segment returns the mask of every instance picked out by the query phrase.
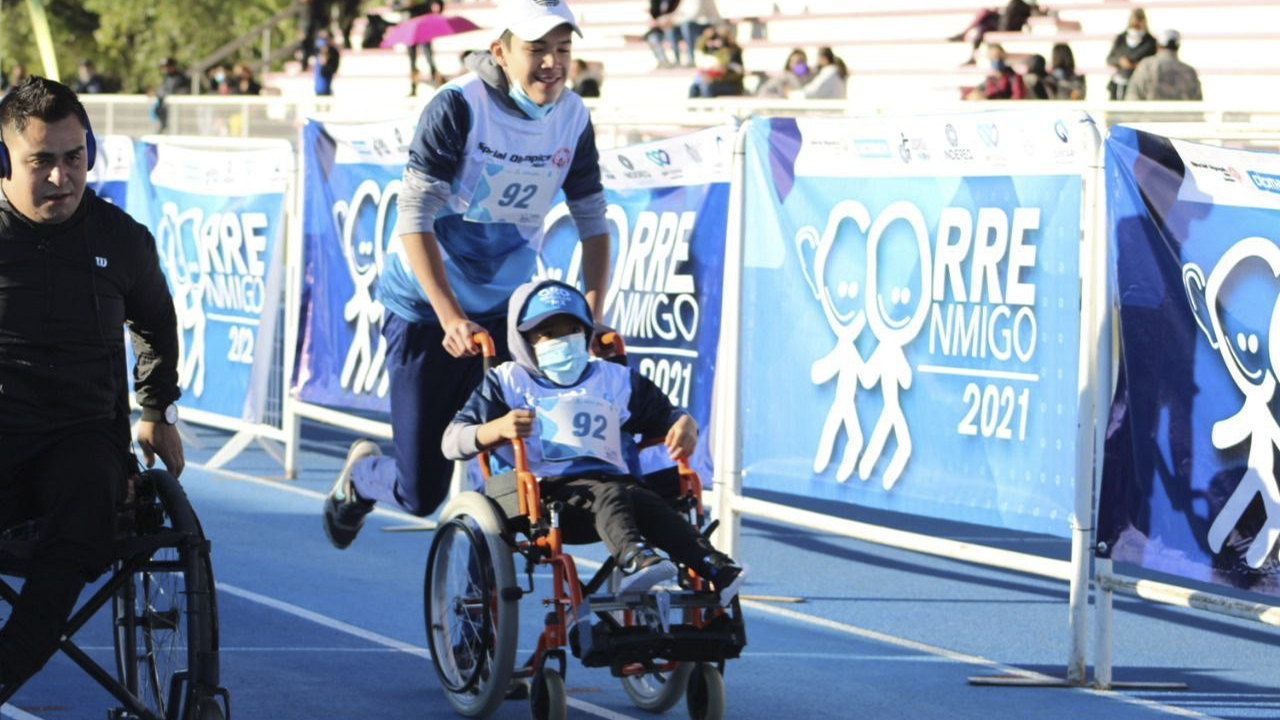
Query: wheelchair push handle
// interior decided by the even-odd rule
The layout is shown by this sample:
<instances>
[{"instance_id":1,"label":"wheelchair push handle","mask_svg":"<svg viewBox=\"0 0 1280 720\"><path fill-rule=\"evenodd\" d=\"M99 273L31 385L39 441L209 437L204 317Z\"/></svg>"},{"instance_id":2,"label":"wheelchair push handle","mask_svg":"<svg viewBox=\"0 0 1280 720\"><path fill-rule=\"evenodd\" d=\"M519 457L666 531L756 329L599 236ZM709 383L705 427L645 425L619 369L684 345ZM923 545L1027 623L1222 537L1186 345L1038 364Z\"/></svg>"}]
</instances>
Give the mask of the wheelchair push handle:
<instances>
[{"instance_id":1,"label":"wheelchair push handle","mask_svg":"<svg viewBox=\"0 0 1280 720\"><path fill-rule=\"evenodd\" d=\"M601 357L620 357L625 356L626 352L625 344L621 335L616 332L608 332L600 335L599 340L607 353Z\"/></svg>"}]
</instances>

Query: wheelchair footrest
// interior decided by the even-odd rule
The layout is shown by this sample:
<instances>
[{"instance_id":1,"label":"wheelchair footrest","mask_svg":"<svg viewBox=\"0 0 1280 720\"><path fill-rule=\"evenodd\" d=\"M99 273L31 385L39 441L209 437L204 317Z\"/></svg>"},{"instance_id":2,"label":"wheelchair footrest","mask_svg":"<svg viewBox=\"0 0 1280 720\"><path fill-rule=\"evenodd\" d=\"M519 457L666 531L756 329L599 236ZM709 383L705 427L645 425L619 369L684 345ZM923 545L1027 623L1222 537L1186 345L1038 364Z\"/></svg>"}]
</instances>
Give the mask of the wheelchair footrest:
<instances>
[{"instance_id":1,"label":"wheelchair footrest","mask_svg":"<svg viewBox=\"0 0 1280 720\"><path fill-rule=\"evenodd\" d=\"M671 624L667 632L644 626L620 626L606 621L576 624L569 633L572 653L587 667L611 667L614 675L621 675L622 667L636 663L647 663L659 659L670 661L715 662L738 657L746 642L741 621L725 613L713 619L705 626L700 628L689 624ZM589 632L579 633L579 627L584 625L590 628Z\"/></svg>"}]
</instances>

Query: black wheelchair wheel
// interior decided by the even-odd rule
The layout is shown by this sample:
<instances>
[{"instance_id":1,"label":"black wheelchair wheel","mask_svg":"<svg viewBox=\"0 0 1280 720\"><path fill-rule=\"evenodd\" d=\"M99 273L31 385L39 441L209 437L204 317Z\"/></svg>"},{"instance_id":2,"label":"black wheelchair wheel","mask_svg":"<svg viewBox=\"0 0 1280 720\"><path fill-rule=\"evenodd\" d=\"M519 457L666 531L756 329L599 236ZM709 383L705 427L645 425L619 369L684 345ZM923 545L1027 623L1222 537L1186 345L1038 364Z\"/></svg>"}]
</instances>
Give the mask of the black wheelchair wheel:
<instances>
[{"instance_id":1,"label":"black wheelchair wheel","mask_svg":"<svg viewBox=\"0 0 1280 720\"><path fill-rule=\"evenodd\" d=\"M142 531L173 534L174 543L157 549L140 562L129 581L113 597L113 607L117 676L121 683L154 715L169 720L214 720L222 715L221 708L211 698L218 685L218 633L212 567L202 529L179 483L167 473L151 472L140 482L138 501L142 511L158 511L155 517L159 525ZM138 557L122 559L118 568L140 561Z\"/></svg>"},{"instance_id":2,"label":"black wheelchair wheel","mask_svg":"<svg viewBox=\"0 0 1280 720\"><path fill-rule=\"evenodd\" d=\"M515 661L518 624L517 595L509 591L516 586L512 550L502 536L503 520L490 500L476 492L463 492L451 501L440 514L440 523L432 543L424 581L426 635L436 672L448 700L457 712L465 717L483 718L495 712L506 696Z\"/></svg>"},{"instance_id":3,"label":"black wheelchair wheel","mask_svg":"<svg viewBox=\"0 0 1280 720\"><path fill-rule=\"evenodd\" d=\"M697 663L689 678L686 694L688 713L691 720L723 720L726 706L726 692L722 677L718 669L713 665L705 663Z\"/></svg>"}]
</instances>

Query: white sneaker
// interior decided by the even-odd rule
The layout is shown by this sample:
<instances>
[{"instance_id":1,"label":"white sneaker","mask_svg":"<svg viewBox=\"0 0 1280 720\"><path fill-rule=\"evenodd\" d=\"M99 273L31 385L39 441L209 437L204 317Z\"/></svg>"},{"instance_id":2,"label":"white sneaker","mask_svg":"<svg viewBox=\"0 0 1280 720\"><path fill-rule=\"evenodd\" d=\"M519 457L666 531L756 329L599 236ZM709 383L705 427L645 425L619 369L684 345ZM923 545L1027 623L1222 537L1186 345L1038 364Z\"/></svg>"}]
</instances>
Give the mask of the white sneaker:
<instances>
[{"instance_id":1,"label":"white sneaker","mask_svg":"<svg viewBox=\"0 0 1280 720\"><path fill-rule=\"evenodd\" d=\"M643 567L629 574L623 576L615 594L638 593L646 592L657 585L675 580L679 569L670 561L664 559L658 562Z\"/></svg>"}]
</instances>

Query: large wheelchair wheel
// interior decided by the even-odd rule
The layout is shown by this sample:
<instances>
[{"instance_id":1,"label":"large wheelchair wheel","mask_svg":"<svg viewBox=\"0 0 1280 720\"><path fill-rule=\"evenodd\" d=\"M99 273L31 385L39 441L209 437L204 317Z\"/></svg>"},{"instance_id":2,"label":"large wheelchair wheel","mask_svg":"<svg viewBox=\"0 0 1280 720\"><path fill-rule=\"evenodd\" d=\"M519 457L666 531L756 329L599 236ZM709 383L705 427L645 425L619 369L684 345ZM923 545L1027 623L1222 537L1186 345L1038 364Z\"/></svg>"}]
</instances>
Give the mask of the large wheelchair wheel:
<instances>
[{"instance_id":1,"label":"large wheelchair wheel","mask_svg":"<svg viewBox=\"0 0 1280 720\"><path fill-rule=\"evenodd\" d=\"M483 718L493 713L505 699L515 662L518 625L518 595L511 549L504 537L504 521L494 504L479 492L462 492L443 509L428 558L424 584L426 632L434 666L447 698L456 711L466 717Z\"/></svg>"},{"instance_id":2,"label":"large wheelchair wheel","mask_svg":"<svg viewBox=\"0 0 1280 720\"><path fill-rule=\"evenodd\" d=\"M141 561L127 583L112 597L118 680L154 714L167 720L219 720L224 714L215 697L219 683L217 614L212 567L204 534L181 485L168 472L146 472L138 483L138 518L140 537L169 535L174 540L142 558L124 558L116 569Z\"/></svg>"}]
</instances>

